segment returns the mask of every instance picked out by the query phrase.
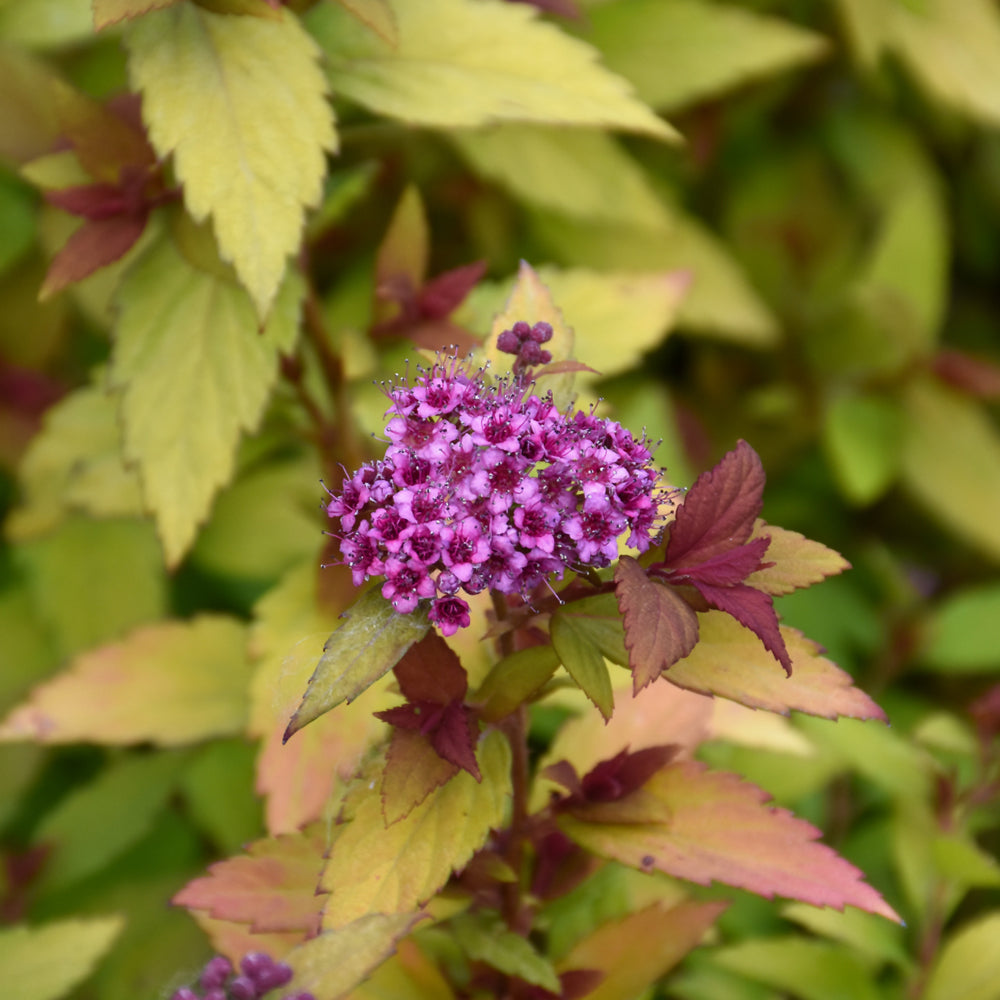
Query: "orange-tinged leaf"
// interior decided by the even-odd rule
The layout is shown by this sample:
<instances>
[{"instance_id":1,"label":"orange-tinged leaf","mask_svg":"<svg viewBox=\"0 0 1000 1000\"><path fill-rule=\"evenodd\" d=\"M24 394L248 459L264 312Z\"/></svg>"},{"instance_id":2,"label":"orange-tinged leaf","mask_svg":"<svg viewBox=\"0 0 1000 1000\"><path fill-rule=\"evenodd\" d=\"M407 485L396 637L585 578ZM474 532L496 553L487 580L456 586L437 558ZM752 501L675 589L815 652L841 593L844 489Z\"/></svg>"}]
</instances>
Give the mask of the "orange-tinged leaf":
<instances>
[{"instance_id":1,"label":"orange-tinged leaf","mask_svg":"<svg viewBox=\"0 0 1000 1000\"><path fill-rule=\"evenodd\" d=\"M558 965L558 970L583 969L599 969L604 975L596 989L586 994L587 1000L633 1000L676 965L701 939L728 904L723 902L701 903L685 901L673 906L655 903L623 918L603 925L580 941Z\"/></svg>"},{"instance_id":2,"label":"orange-tinged leaf","mask_svg":"<svg viewBox=\"0 0 1000 1000\"><path fill-rule=\"evenodd\" d=\"M615 572L616 596L625 627L625 641L636 694L695 648L699 632L698 620L694 611L676 591L650 579L637 561L631 557L622 555Z\"/></svg>"},{"instance_id":3,"label":"orange-tinged leaf","mask_svg":"<svg viewBox=\"0 0 1000 1000\"><path fill-rule=\"evenodd\" d=\"M292 995L307 991L322 1000L337 1000L365 979L394 949L398 941L409 933L413 926L425 916L420 911L396 914L367 914L340 928L330 929L298 946L283 959L293 968L294 978L285 989Z\"/></svg>"},{"instance_id":4,"label":"orange-tinged leaf","mask_svg":"<svg viewBox=\"0 0 1000 1000\"><path fill-rule=\"evenodd\" d=\"M31 739L42 743L95 742L117 745L150 742L163 746L176 746L212 737L242 733L246 724L251 671L246 656L244 626L229 617L203 615L189 622L167 622L139 628L123 640L79 656L65 672L37 688L26 703L13 711L0 727L0 740Z\"/></svg>"},{"instance_id":5,"label":"orange-tinged leaf","mask_svg":"<svg viewBox=\"0 0 1000 1000\"><path fill-rule=\"evenodd\" d=\"M277 961L282 961L289 952L301 943L303 936L301 932L277 932L257 934L250 929L249 925L222 920L212 917L203 911L191 910L190 916L205 934L211 943L214 951L230 959L234 967L238 966L242 957L251 952L264 951Z\"/></svg>"},{"instance_id":6,"label":"orange-tinged leaf","mask_svg":"<svg viewBox=\"0 0 1000 1000\"><path fill-rule=\"evenodd\" d=\"M826 718L842 716L885 721L885 714L868 695L854 685L849 675L820 654L820 647L796 629L782 626L781 633L792 661L792 672L790 678L751 632L723 612L711 611L699 616L700 638L689 656L675 664L665 676L670 682L688 690L725 697L747 706L787 714L791 709Z\"/></svg>"},{"instance_id":7,"label":"orange-tinged leaf","mask_svg":"<svg viewBox=\"0 0 1000 1000\"><path fill-rule=\"evenodd\" d=\"M189 909L205 911L214 918L248 925L254 933L277 933L300 932L312 935L319 930L323 896L318 893L317 887L327 845L322 826L317 825L298 833L260 840L250 845L245 853L210 865L209 874L193 880L174 896L172 902Z\"/></svg>"},{"instance_id":8,"label":"orange-tinged leaf","mask_svg":"<svg viewBox=\"0 0 1000 1000\"><path fill-rule=\"evenodd\" d=\"M317 597L318 569L313 559L291 571L257 603L251 635L252 652L260 659L251 687L251 731L262 739L257 768L257 792L265 797L265 821L270 834L292 832L321 816L337 782L352 778L365 751L387 735L387 727L371 713L388 704L382 685L362 695L350 713L327 713L283 744L284 728L320 655L327 635L337 624L336 612L321 607ZM329 578L343 571L333 567L322 571Z\"/></svg>"},{"instance_id":9,"label":"orange-tinged leaf","mask_svg":"<svg viewBox=\"0 0 1000 1000\"><path fill-rule=\"evenodd\" d=\"M586 849L642 870L657 871L705 885L716 881L742 888L767 898L780 895L817 905L842 909L847 904L895 920L900 919L876 891L861 881L861 873L827 846L816 841L820 831L785 810L767 805L769 794L736 775L710 771L700 762L686 761L666 766L637 792L647 804L656 799L661 811L662 821L638 824L592 823L566 815L559 824L572 839Z\"/></svg>"},{"instance_id":10,"label":"orange-tinged leaf","mask_svg":"<svg viewBox=\"0 0 1000 1000\"><path fill-rule=\"evenodd\" d=\"M770 565L757 570L748 576L745 581L749 585L773 596L785 595L797 589L808 587L850 568L850 563L838 553L819 542L807 538L797 532L769 525L759 519L755 525L753 538L766 536L771 539L764 558Z\"/></svg>"},{"instance_id":11,"label":"orange-tinged leaf","mask_svg":"<svg viewBox=\"0 0 1000 1000\"><path fill-rule=\"evenodd\" d=\"M343 927L369 913L406 914L430 898L447 880L453 869L460 869L483 844L491 828L501 823L510 791L510 753L508 743L499 731L487 732L480 744L478 758L483 779L480 784L466 772L460 772L402 819L387 828L379 796L372 794L371 782L363 775L345 802L346 825L333 844L320 886L331 894L324 911L323 926L329 930Z\"/></svg>"},{"instance_id":12,"label":"orange-tinged leaf","mask_svg":"<svg viewBox=\"0 0 1000 1000\"><path fill-rule=\"evenodd\" d=\"M92 5L95 31L100 31L105 28L123 21L138 17L150 11L170 6L180 1L178 0L91 0Z\"/></svg>"},{"instance_id":13,"label":"orange-tinged leaf","mask_svg":"<svg viewBox=\"0 0 1000 1000\"><path fill-rule=\"evenodd\" d=\"M446 760L439 755L428 738L421 732L395 728L387 751L381 786L381 797L386 824L390 825L407 815L437 788L442 786L459 772L458 765Z\"/></svg>"}]
</instances>

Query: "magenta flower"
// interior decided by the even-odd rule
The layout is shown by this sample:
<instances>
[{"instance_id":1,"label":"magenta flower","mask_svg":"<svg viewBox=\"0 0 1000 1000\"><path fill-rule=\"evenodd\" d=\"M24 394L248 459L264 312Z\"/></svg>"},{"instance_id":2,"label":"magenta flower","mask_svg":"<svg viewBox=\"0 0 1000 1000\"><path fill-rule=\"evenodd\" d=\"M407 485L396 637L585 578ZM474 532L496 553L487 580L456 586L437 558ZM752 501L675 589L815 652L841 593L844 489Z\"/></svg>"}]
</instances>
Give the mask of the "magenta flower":
<instances>
[{"instance_id":1,"label":"magenta flower","mask_svg":"<svg viewBox=\"0 0 1000 1000\"><path fill-rule=\"evenodd\" d=\"M609 565L617 555L618 540L627 532L629 546L644 552L653 544L660 526L660 507L665 499L648 445L617 424L590 413L561 413L549 395L537 395L526 370L547 360L540 346L553 336L548 325L519 323L500 337L499 346L517 355L512 379L488 380L483 372L469 374L453 358L419 371L412 387L403 383L391 388L386 433L390 442L384 458L345 476L339 493L331 492L326 512L338 522L341 557L357 586L371 577L384 576L382 595L404 614L426 601L430 619L445 636L469 625L469 606L463 597L489 588L501 593L519 593L528 601L533 590L553 576L560 580L565 572Z\"/></svg>"}]
</instances>

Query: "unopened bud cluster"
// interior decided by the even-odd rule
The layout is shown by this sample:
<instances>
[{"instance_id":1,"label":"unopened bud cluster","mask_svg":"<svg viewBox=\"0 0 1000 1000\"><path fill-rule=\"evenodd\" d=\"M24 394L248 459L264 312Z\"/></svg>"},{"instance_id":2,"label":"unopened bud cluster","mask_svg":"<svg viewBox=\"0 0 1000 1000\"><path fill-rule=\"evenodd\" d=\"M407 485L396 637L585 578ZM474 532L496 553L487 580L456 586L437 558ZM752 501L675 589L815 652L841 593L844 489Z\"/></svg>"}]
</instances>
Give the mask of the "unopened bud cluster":
<instances>
[{"instance_id":1,"label":"unopened bud cluster","mask_svg":"<svg viewBox=\"0 0 1000 1000\"><path fill-rule=\"evenodd\" d=\"M550 574L561 578L565 570L607 566L617 556L618 538L628 532L627 544L643 552L650 546L659 518L658 474L648 447L617 423L585 412L563 413L549 395L537 396L524 373L507 380L487 380L483 372L469 374L453 360L420 371L412 386L400 384L391 388L386 432L390 443L382 460L366 464L344 480L327 505L328 516L339 519L340 552L358 586L371 577L385 576L381 594L403 613L412 612L421 601L430 601L429 617L446 637L470 623L469 606L460 594L475 594L485 589L528 596ZM538 340L506 330L499 343L523 353L524 344L538 345Z\"/></svg>"},{"instance_id":2,"label":"unopened bud cluster","mask_svg":"<svg viewBox=\"0 0 1000 1000\"><path fill-rule=\"evenodd\" d=\"M222 956L215 956L205 966L199 979L198 988L184 987L172 993L171 1000L264 1000L278 1000L277 994L271 992L288 984L293 976L291 968L284 963L276 962L264 952L253 952L242 958L238 973L234 969L229 960ZM306 991L286 995L282 1000L314 1000L312 994Z\"/></svg>"}]
</instances>

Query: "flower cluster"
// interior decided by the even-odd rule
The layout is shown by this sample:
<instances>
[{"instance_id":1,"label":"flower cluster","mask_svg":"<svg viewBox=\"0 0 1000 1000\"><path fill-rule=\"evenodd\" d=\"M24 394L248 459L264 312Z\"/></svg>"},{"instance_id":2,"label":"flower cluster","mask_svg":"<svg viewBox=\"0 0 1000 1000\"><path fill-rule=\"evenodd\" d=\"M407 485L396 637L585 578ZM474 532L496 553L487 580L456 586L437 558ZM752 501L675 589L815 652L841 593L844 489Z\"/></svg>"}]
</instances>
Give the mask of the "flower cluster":
<instances>
[{"instance_id":1,"label":"flower cluster","mask_svg":"<svg viewBox=\"0 0 1000 1000\"><path fill-rule=\"evenodd\" d=\"M190 987L181 988L172 993L171 1000L261 1000L272 991L288 984L293 976L291 968L284 963L276 962L264 952L254 952L247 955L241 960L239 974L235 973L229 960L222 956L214 956L205 966L199 979L200 994ZM312 994L305 992L285 996L284 1000L314 1000Z\"/></svg>"},{"instance_id":2,"label":"flower cluster","mask_svg":"<svg viewBox=\"0 0 1000 1000\"><path fill-rule=\"evenodd\" d=\"M366 464L343 480L340 493L330 493L327 514L339 520L340 552L358 586L371 576L385 576L381 594L403 613L412 612L423 599L431 602L429 616L446 636L469 624L469 606L459 593L474 594L486 589L528 595L551 574L561 578L565 570L607 566L617 555L618 537L629 531L628 545L645 552L657 528L659 509L658 477L649 448L617 423L585 412L563 413L550 397L536 395L525 373L491 382L482 372L469 374L454 359L420 371L412 387L402 383L391 388L386 433L390 442L383 460ZM499 343L523 353L523 344L539 345L536 338L506 330Z\"/></svg>"}]
</instances>

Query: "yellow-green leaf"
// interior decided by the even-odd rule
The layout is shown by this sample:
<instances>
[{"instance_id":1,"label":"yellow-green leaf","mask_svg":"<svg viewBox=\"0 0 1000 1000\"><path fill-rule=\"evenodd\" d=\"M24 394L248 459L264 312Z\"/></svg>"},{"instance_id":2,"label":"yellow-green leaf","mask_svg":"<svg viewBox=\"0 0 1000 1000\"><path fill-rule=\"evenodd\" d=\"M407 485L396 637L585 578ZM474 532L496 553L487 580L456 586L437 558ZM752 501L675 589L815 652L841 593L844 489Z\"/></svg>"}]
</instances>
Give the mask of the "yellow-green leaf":
<instances>
[{"instance_id":1,"label":"yellow-green leaf","mask_svg":"<svg viewBox=\"0 0 1000 1000\"><path fill-rule=\"evenodd\" d=\"M475 131L456 131L448 137L476 172L508 189L519 199L575 217L623 223L644 228L666 226L667 214L643 170L612 136L594 129L557 129L534 125L510 123Z\"/></svg>"},{"instance_id":2,"label":"yellow-green leaf","mask_svg":"<svg viewBox=\"0 0 1000 1000\"><path fill-rule=\"evenodd\" d=\"M497 721L512 713L519 705L528 700L545 685L559 665L558 656L550 644L532 647L512 653L495 664L476 693L476 701L481 703L480 714L485 721Z\"/></svg>"},{"instance_id":3,"label":"yellow-green leaf","mask_svg":"<svg viewBox=\"0 0 1000 1000\"><path fill-rule=\"evenodd\" d=\"M785 21L759 15L735 6L695 0L618 0L596 6L588 12L588 35L605 56L609 66L630 80L643 100L658 108L675 108L716 95L751 80L820 59L829 50L826 38Z\"/></svg>"},{"instance_id":4,"label":"yellow-green leaf","mask_svg":"<svg viewBox=\"0 0 1000 1000\"><path fill-rule=\"evenodd\" d=\"M1000 995L1000 950L996 946L997 937L1000 932L1000 912L992 911L966 924L946 941L939 953L923 995L923 1000L996 1000Z\"/></svg>"},{"instance_id":5,"label":"yellow-green leaf","mask_svg":"<svg viewBox=\"0 0 1000 1000\"><path fill-rule=\"evenodd\" d=\"M91 39L93 32L90 4L83 0L8 0L0 5L0 38L25 48L45 50L62 48Z\"/></svg>"},{"instance_id":6,"label":"yellow-green leaf","mask_svg":"<svg viewBox=\"0 0 1000 1000\"><path fill-rule=\"evenodd\" d=\"M125 923L119 915L55 921L34 927L22 924L0 930L0 966L3 970L5 995L11 1000L57 1000L88 976L98 961L110 947Z\"/></svg>"},{"instance_id":7,"label":"yellow-green leaf","mask_svg":"<svg viewBox=\"0 0 1000 1000\"><path fill-rule=\"evenodd\" d=\"M912 380L903 399L907 417L903 448L902 477L907 488L937 521L957 534L983 554L1000 561L1000 457L1000 433L980 403L926 376Z\"/></svg>"},{"instance_id":8,"label":"yellow-green leaf","mask_svg":"<svg viewBox=\"0 0 1000 1000\"><path fill-rule=\"evenodd\" d=\"M138 629L122 641L81 655L61 674L36 689L25 704L14 710L0 726L1 740L29 739L44 743L98 742L111 745L150 742L163 746L180 745L212 737L237 734L246 729L250 667L246 657L246 629L234 619L204 615L189 622L167 622Z\"/></svg>"},{"instance_id":9,"label":"yellow-green leaf","mask_svg":"<svg viewBox=\"0 0 1000 1000\"><path fill-rule=\"evenodd\" d=\"M490 829L501 822L510 792L510 752L507 740L497 729L484 736L476 754L483 780L479 783L464 770L434 792L404 818L386 828L379 795L373 793L364 774L345 804L346 824L335 841L320 886L331 894L324 913L324 927L330 930L343 927L369 913L406 914L427 900L445 883L453 869L461 868L485 841Z\"/></svg>"},{"instance_id":10,"label":"yellow-green leaf","mask_svg":"<svg viewBox=\"0 0 1000 1000\"><path fill-rule=\"evenodd\" d=\"M96 384L73 391L46 412L43 429L34 437L21 466L22 503L11 512L6 524L7 535L15 540L34 537L52 529L71 511L80 511L100 517L139 516L143 511L139 480L134 470L126 467L121 456L121 430L118 421L116 397Z\"/></svg>"},{"instance_id":11,"label":"yellow-green leaf","mask_svg":"<svg viewBox=\"0 0 1000 1000\"><path fill-rule=\"evenodd\" d=\"M499 120L604 126L669 139L677 134L632 95L629 85L599 65L597 52L589 45L566 35L554 25L540 20L531 6L488 0L439 0L433 4L401 3L394 7L399 37L394 47L382 40L342 9L330 4L318 5L310 12L307 22L327 55L327 67L334 92L381 114L432 127L474 127Z\"/></svg>"},{"instance_id":12,"label":"yellow-green leaf","mask_svg":"<svg viewBox=\"0 0 1000 1000\"><path fill-rule=\"evenodd\" d=\"M94 29L98 31L127 19L135 18L154 10L173 5L180 0L90 0L93 12Z\"/></svg>"},{"instance_id":13,"label":"yellow-green leaf","mask_svg":"<svg viewBox=\"0 0 1000 1000\"><path fill-rule=\"evenodd\" d=\"M299 248L306 206L316 205L321 195L326 153L336 148L333 114L327 99L316 46L287 8L280 20L222 15L185 3L149 14L129 25L126 35L132 86L143 94L143 110L151 141L162 157L173 153L177 173L184 186L185 204L198 222L211 216L222 255L233 263L240 280L250 292L260 317L268 315L284 275L288 256Z\"/></svg>"},{"instance_id":14,"label":"yellow-green leaf","mask_svg":"<svg viewBox=\"0 0 1000 1000\"><path fill-rule=\"evenodd\" d=\"M937 607L924 624L920 662L938 673L1000 673L1000 584L993 583L959 590L951 594Z\"/></svg>"},{"instance_id":15,"label":"yellow-green leaf","mask_svg":"<svg viewBox=\"0 0 1000 1000\"><path fill-rule=\"evenodd\" d=\"M449 925L457 943L471 960L483 962L495 969L538 986L551 993L558 994L561 990L559 980L550 961L538 952L526 938L509 930L497 915L490 917L480 911L476 913L465 912L453 919Z\"/></svg>"},{"instance_id":16,"label":"yellow-green leaf","mask_svg":"<svg viewBox=\"0 0 1000 1000\"><path fill-rule=\"evenodd\" d=\"M350 702L395 666L412 644L422 638L429 628L426 608L421 607L408 614L398 613L376 585L364 593L345 615L346 620L326 641L322 657L314 670L300 704L288 725L285 736L286 740L309 723L344 702Z\"/></svg>"},{"instance_id":17,"label":"yellow-green leaf","mask_svg":"<svg viewBox=\"0 0 1000 1000\"><path fill-rule=\"evenodd\" d=\"M614 698L608 668L600 650L594 642L585 626L581 626L575 617L558 612L552 617L550 628L553 647L563 665L575 682L599 710L605 719L611 718L614 707Z\"/></svg>"},{"instance_id":18,"label":"yellow-green leaf","mask_svg":"<svg viewBox=\"0 0 1000 1000\"><path fill-rule=\"evenodd\" d=\"M774 563L753 573L744 581L749 585L775 596L784 595L799 589L811 586L850 568L850 564L838 553L819 542L805 537L799 533L768 524L759 519L755 526L752 538L766 536L771 539L765 555L765 563Z\"/></svg>"},{"instance_id":19,"label":"yellow-green leaf","mask_svg":"<svg viewBox=\"0 0 1000 1000\"><path fill-rule=\"evenodd\" d=\"M296 995L307 991L324 1000L337 1000L368 976L394 949L396 943L424 916L419 913L406 912L389 914L375 913L364 915L342 927L329 929L293 949L283 960L293 969L294 977L287 989Z\"/></svg>"},{"instance_id":20,"label":"yellow-green leaf","mask_svg":"<svg viewBox=\"0 0 1000 1000\"><path fill-rule=\"evenodd\" d=\"M336 0L337 3L360 22L366 26L390 46L396 46L398 39L398 32L395 13L388 0Z\"/></svg>"},{"instance_id":21,"label":"yellow-green leaf","mask_svg":"<svg viewBox=\"0 0 1000 1000\"><path fill-rule=\"evenodd\" d=\"M198 526L205 520L217 489L231 478L240 431L255 429L278 373L278 352L291 350L297 333L301 281L293 273L285 283L268 322L261 333L248 294L220 274L198 268L168 239L160 239L128 272L118 293L119 313L110 379L121 390L126 458L138 466L146 503L154 513L168 563L176 565L193 541Z\"/></svg>"}]
</instances>

